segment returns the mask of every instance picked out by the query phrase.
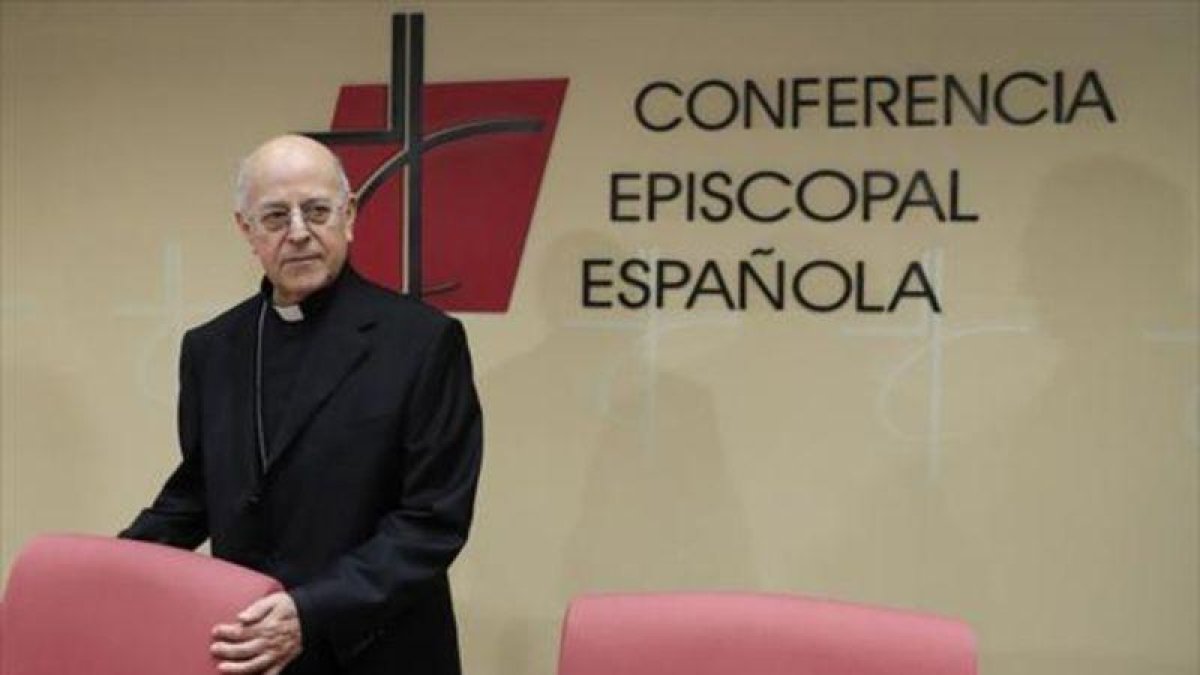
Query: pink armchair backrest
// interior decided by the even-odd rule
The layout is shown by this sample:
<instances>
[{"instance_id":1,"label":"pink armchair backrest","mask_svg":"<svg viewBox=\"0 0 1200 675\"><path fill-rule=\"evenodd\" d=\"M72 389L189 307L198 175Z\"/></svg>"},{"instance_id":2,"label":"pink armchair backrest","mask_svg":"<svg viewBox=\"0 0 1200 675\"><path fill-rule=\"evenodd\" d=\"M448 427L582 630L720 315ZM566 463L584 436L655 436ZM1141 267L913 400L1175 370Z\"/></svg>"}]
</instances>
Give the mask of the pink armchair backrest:
<instances>
[{"instance_id":1,"label":"pink armchair backrest","mask_svg":"<svg viewBox=\"0 0 1200 675\"><path fill-rule=\"evenodd\" d=\"M35 539L21 552L11 571L0 611L0 675L213 675L219 672L209 653L211 626L230 621L252 601L280 589L278 582L261 574L209 557L153 544L89 536L45 536Z\"/></svg>"},{"instance_id":2,"label":"pink armchair backrest","mask_svg":"<svg viewBox=\"0 0 1200 675\"><path fill-rule=\"evenodd\" d=\"M558 675L976 675L975 641L971 630L961 622L924 614L783 595L719 593L587 595L572 601L563 628Z\"/></svg>"}]
</instances>

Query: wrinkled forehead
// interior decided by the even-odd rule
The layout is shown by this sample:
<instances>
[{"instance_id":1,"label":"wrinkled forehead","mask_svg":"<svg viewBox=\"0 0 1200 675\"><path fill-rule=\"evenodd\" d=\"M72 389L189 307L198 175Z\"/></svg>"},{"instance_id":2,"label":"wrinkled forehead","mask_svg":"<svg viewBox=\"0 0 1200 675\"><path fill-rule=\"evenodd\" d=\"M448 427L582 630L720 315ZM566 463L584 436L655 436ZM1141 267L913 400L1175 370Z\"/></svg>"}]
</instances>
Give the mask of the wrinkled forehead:
<instances>
[{"instance_id":1,"label":"wrinkled forehead","mask_svg":"<svg viewBox=\"0 0 1200 675\"><path fill-rule=\"evenodd\" d=\"M334 199L340 196L341 185L337 166L334 160L308 148L283 147L267 149L252 158L247 178L247 202L251 206L277 202L298 203L317 198Z\"/></svg>"}]
</instances>

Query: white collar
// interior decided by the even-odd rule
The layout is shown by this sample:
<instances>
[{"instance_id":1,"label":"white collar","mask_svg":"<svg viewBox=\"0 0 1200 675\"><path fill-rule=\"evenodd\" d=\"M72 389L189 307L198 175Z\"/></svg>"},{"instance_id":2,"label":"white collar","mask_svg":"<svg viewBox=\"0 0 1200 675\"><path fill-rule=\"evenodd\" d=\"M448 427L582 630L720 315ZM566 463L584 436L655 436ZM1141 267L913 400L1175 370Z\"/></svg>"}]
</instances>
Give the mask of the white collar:
<instances>
[{"instance_id":1,"label":"white collar","mask_svg":"<svg viewBox=\"0 0 1200 675\"><path fill-rule=\"evenodd\" d=\"M272 304L273 308L281 319L286 322L291 323L302 321L304 318L304 312L299 304L289 305L276 305Z\"/></svg>"}]
</instances>

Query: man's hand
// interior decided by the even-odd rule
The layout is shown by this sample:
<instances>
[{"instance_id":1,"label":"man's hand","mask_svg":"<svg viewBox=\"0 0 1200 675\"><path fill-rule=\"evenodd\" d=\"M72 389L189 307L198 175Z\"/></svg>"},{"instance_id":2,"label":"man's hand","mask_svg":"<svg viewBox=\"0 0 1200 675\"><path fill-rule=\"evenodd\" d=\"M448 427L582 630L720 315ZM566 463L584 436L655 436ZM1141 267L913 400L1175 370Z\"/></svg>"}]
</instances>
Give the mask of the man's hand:
<instances>
[{"instance_id":1,"label":"man's hand","mask_svg":"<svg viewBox=\"0 0 1200 675\"><path fill-rule=\"evenodd\" d=\"M294 602L288 594L279 592L256 601L237 615L237 624L219 624L213 628L212 654L220 660L219 669L222 673L234 673L276 675L302 651L301 629Z\"/></svg>"}]
</instances>

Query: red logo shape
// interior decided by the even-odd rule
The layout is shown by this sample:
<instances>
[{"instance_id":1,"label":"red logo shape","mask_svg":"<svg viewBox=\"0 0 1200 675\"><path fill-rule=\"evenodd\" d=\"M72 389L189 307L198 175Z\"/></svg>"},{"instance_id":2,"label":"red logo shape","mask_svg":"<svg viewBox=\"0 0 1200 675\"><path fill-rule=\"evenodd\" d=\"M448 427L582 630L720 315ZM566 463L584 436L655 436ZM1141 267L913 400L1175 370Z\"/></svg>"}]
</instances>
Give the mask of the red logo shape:
<instances>
[{"instance_id":1,"label":"red logo shape","mask_svg":"<svg viewBox=\"0 0 1200 675\"><path fill-rule=\"evenodd\" d=\"M342 161L360 204L350 256L355 269L382 286L421 297L447 311L505 312L508 308L568 81L557 79L424 84L424 20L421 14L394 14L391 84L341 86L330 131L308 134L329 145Z\"/></svg>"},{"instance_id":2,"label":"red logo shape","mask_svg":"<svg viewBox=\"0 0 1200 675\"><path fill-rule=\"evenodd\" d=\"M424 127L431 137L474 121L507 118L533 118L543 122L539 132L487 132L450 141L422 153L424 190L422 195L424 296L430 303L449 311L505 312L508 308L567 84L565 79L431 84L424 86ZM406 253L401 212L404 184L398 171L361 203L350 257L356 269L377 283L401 291ZM330 129L338 132L387 126L387 85L354 85L342 87ZM397 142L372 146L333 146L354 186L360 186L387 160L403 150Z\"/></svg>"}]
</instances>

